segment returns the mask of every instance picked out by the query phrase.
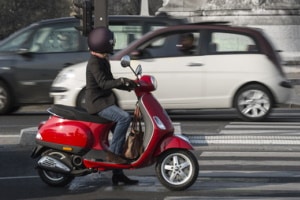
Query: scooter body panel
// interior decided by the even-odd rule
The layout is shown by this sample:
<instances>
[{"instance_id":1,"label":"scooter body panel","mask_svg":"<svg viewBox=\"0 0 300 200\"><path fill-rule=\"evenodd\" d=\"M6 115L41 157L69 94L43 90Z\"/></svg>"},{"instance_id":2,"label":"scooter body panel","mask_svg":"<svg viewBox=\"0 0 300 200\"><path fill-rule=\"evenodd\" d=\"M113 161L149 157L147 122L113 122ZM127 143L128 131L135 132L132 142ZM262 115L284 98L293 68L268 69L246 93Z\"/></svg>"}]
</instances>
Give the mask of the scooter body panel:
<instances>
[{"instance_id":1,"label":"scooter body panel","mask_svg":"<svg viewBox=\"0 0 300 200\"><path fill-rule=\"evenodd\" d=\"M85 152L89 149L103 150L103 146L108 146L107 136L113 124L98 124L96 123L65 119L55 116L51 116L46 123L41 126L38 131L39 136L36 140L37 144L47 145L56 149L65 151L69 151L73 153L80 152Z\"/></svg>"},{"instance_id":2,"label":"scooter body panel","mask_svg":"<svg viewBox=\"0 0 300 200\"><path fill-rule=\"evenodd\" d=\"M84 123L72 120L62 119L55 116L53 116L40 128L39 133L41 135L41 139L44 141L66 145L76 146L80 147L85 148L91 147L92 135L92 133L89 127Z\"/></svg>"}]
</instances>

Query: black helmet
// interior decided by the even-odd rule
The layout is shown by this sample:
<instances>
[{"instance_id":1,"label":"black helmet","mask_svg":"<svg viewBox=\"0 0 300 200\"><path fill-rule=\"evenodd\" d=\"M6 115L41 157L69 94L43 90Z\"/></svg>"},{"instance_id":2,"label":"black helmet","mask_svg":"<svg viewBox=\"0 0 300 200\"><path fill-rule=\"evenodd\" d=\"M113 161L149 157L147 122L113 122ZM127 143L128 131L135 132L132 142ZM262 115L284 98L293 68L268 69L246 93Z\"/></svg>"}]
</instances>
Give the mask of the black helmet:
<instances>
[{"instance_id":1,"label":"black helmet","mask_svg":"<svg viewBox=\"0 0 300 200\"><path fill-rule=\"evenodd\" d=\"M88 37L88 45L90 50L95 52L102 53L113 53L114 44L115 44L114 34L108 28L104 27L97 27L91 31Z\"/></svg>"}]
</instances>

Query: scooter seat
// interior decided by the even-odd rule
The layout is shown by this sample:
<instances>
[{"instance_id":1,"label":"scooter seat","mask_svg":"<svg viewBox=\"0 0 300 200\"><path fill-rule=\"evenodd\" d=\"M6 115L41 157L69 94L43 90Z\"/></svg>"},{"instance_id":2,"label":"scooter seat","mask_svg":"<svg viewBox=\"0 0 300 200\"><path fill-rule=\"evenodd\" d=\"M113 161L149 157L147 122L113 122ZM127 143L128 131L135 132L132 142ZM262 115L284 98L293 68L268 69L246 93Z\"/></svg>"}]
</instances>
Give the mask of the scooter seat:
<instances>
[{"instance_id":1,"label":"scooter seat","mask_svg":"<svg viewBox=\"0 0 300 200\"><path fill-rule=\"evenodd\" d=\"M88 113L87 112L87 111L81 108L57 104L54 104L47 110L50 114L58 116L65 119L75 120L91 122L95 123L99 123L103 124L106 123L110 123L113 121L108 120L97 115L92 115Z\"/></svg>"}]
</instances>

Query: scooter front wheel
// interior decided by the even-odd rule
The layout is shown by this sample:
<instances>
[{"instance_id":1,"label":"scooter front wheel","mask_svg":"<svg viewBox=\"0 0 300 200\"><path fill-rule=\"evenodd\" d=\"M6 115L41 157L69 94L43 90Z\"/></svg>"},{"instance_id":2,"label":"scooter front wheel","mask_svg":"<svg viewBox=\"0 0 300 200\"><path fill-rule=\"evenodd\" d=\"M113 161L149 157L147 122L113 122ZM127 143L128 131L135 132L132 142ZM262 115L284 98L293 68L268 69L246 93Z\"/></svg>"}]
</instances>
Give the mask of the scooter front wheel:
<instances>
[{"instance_id":1,"label":"scooter front wheel","mask_svg":"<svg viewBox=\"0 0 300 200\"><path fill-rule=\"evenodd\" d=\"M159 180L165 187L171 190L178 191L184 190L191 186L197 179L199 171L199 167L198 162L194 154L187 150L183 149L172 149L163 153L159 158L156 167L156 173Z\"/></svg>"},{"instance_id":2,"label":"scooter front wheel","mask_svg":"<svg viewBox=\"0 0 300 200\"><path fill-rule=\"evenodd\" d=\"M66 185L70 183L74 178L74 176L72 175L60 173L45 169L39 168L38 169L38 173L43 182L51 186L57 187L61 187ZM48 151L43 154L50 155L59 159L62 159L65 155L62 153L57 151L51 150Z\"/></svg>"}]
</instances>

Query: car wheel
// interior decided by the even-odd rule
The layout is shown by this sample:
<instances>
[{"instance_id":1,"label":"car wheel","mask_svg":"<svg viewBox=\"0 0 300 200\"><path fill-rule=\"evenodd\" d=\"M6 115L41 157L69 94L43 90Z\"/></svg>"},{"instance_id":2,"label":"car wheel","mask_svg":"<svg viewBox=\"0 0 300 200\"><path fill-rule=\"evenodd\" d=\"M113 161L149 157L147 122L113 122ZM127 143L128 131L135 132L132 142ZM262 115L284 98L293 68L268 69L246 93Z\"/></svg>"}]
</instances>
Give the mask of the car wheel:
<instances>
[{"instance_id":1,"label":"car wheel","mask_svg":"<svg viewBox=\"0 0 300 200\"><path fill-rule=\"evenodd\" d=\"M257 84L252 84L254 85L249 85L244 87L240 89L236 95L234 102L234 105L240 117L248 121L260 121L264 119L268 116L271 111L273 107L273 98L271 94L268 89L261 85Z\"/></svg>"},{"instance_id":2,"label":"car wheel","mask_svg":"<svg viewBox=\"0 0 300 200\"><path fill-rule=\"evenodd\" d=\"M84 88L79 92L76 102L76 107L82 108L85 109L85 88Z\"/></svg>"},{"instance_id":3,"label":"car wheel","mask_svg":"<svg viewBox=\"0 0 300 200\"><path fill-rule=\"evenodd\" d=\"M7 86L4 82L0 81L0 114L6 114L10 112L11 112L12 106L13 105L12 102L12 96Z\"/></svg>"}]
</instances>

